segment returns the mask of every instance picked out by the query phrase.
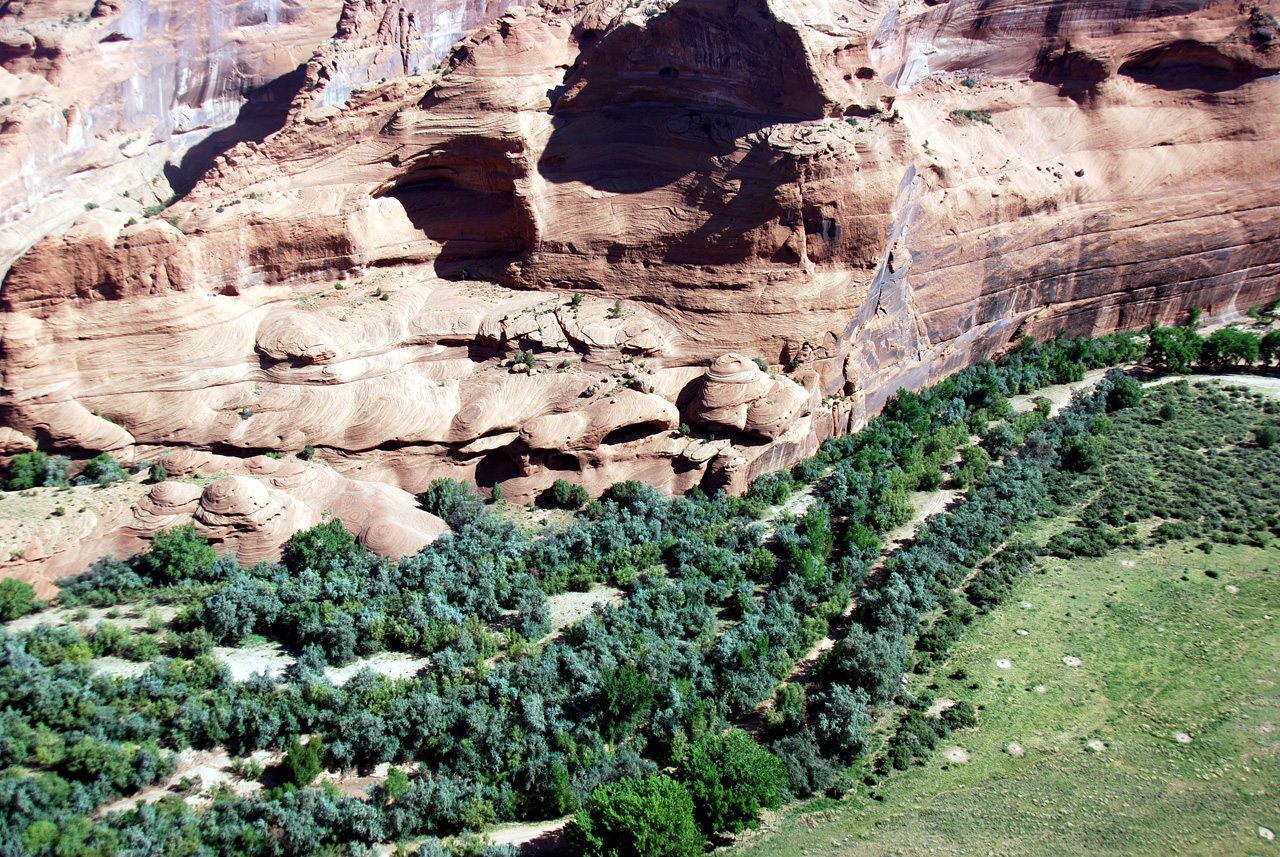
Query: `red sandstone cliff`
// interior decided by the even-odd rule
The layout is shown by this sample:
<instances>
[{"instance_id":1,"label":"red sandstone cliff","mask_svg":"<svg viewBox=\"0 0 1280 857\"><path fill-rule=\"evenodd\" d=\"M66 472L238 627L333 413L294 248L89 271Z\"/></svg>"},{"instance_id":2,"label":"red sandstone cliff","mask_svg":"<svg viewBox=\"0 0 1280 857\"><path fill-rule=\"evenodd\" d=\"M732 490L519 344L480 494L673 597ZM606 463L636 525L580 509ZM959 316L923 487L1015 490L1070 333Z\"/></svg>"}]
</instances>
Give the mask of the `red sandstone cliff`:
<instances>
[{"instance_id":1,"label":"red sandstone cliff","mask_svg":"<svg viewBox=\"0 0 1280 857\"><path fill-rule=\"evenodd\" d=\"M440 474L471 478L523 501L564 475L598 489L621 478L643 478L669 489L744 485L753 475L795 462L826 436L856 426L899 386L917 386L995 351L1022 334L1095 333L1177 319L1192 305L1225 317L1280 294L1280 40L1272 4L1059 2L915 3L681 0L677 2L514 8L464 41L435 79L398 79L353 93L343 106L301 102L278 134L232 148L162 220L91 210L68 233L40 241L14 265L3 286L5 424L45 445L146 455L163 448L293 452L310 442L339 473L418 491ZM320 53L307 72L318 81L343 63ZM715 433L716 441L681 436L682 421ZM376 32L399 33L399 17L381 17ZM535 354L533 368L509 365L517 351Z\"/></svg>"}]
</instances>

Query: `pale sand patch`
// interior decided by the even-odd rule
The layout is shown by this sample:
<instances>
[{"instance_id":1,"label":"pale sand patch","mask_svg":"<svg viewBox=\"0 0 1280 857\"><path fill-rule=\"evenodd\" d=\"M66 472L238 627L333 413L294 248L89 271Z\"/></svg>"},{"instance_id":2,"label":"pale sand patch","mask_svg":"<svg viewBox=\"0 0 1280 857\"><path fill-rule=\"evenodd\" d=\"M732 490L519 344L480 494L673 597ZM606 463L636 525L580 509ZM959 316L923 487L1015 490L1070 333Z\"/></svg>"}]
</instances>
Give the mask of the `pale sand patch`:
<instances>
[{"instance_id":1,"label":"pale sand patch","mask_svg":"<svg viewBox=\"0 0 1280 857\"><path fill-rule=\"evenodd\" d=\"M1022 601L1020 606L1025 609L1029 609L1033 607L1032 603L1027 601Z\"/></svg>"},{"instance_id":2,"label":"pale sand patch","mask_svg":"<svg viewBox=\"0 0 1280 857\"><path fill-rule=\"evenodd\" d=\"M1192 736L1184 732L1177 732L1172 735L1176 741L1182 744L1191 744L1193 740Z\"/></svg>"},{"instance_id":3,"label":"pale sand patch","mask_svg":"<svg viewBox=\"0 0 1280 857\"><path fill-rule=\"evenodd\" d=\"M1080 658L1073 656L1064 656L1062 660L1064 664L1070 667L1078 667L1082 665L1082 661Z\"/></svg>"},{"instance_id":4,"label":"pale sand patch","mask_svg":"<svg viewBox=\"0 0 1280 857\"><path fill-rule=\"evenodd\" d=\"M369 667L381 674L394 679L414 678L430 665L430 659L401 652L382 652L366 658L356 660L342 667L326 667L325 673L334 684L340 686L344 684L365 667Z\"/></svg>"},{"instance_id":5,"label":"pale sand patch","mask_svg":"<svg viewBox=\"0 0 1280 857\"><path fill-rule=\"evenodd\" d=\"M605 584L597 584L587 592L566 592L548 597L548 608L552 630L550 636L590 615L596 602L615 605L621 604L624 599L624 593L618 588Z\"/></svg>"},{"instance_id":6,"label":"pale sand patch","mask_svg":"<svg viewBox=\"0 0 1280 857\"><path fill-rule=\"evenodd\" d=\"M926 715L930 717L935 717L939 715L944 711L956 705L957 701L946 698L939 698L927 710Z\"/></svg>"},{"instance_id":7,"label":"pale sand patch","mask_svg":"<svg viewBox=\"0 0 1280 857\"><path fill-rule=\"evenodd\" d=\"M1025 749L1019 742L1010 742L1005 749L1010 756L1017 757L1023 757L1025 754Z\"/></svg>"},{"instance_id":8,"label":"pale sand patch","mask_svg":"<svg viewBox=\"0 0 1280 857\"><path fill-rule=\"evenodd\" d=\"M965 764L969 762L970 758L970 754L964 749L960 747L951 747L945 753L945 757L949 762L959 764Z\"/></svg>"},{"instance_id":9,"label":"pale sand patch","mask_svg":"<svg viewBox=\"0 0 1280 857\"><path fill-rule=\"evenodd\" d=\"M1001 669L1011 669L1013 665L1011 659L1000 658L995 661L996 666Z\"/></svg>"},{"instance_id":10,"label":"pale sand patch","mask_svg":"<svg viewBox=\"0 0 1280 857\"><path fill-rule=\"evenodd\" d=\"M279 644L271 643L247 648L215 647L213 652L216 657L226 663L234 679L239 682L247 680L250 675L257 673L279 677L291 666L295 663L295 658Z\"/></svg>"},{"instance_id":11,"label":"pale sand patch","mask_svg":"<svg viewBox=\"0 0 1280 857\"><path fill-rule=\"evenodd\" d=\"M1239 587L1234 585L1228 584L1224 588L1227 593L1235 595L1239 593Z\"/></svg>"},{"instance_id":12,"label":"pale sand patch","mask_svg":"<svg viewBox=\"0 0 1280 857\"><path fill-rule=\"evenodd\" d=\"M1020 628L1015 631L1020 636L1028 636L1030 631Z\"/></svg>"},{"instance_id":13,"label":"pale sand patch","mask_svg":"<svg viewBox=\"0 0 1280 857\"><path fill-rule=\"evenodd\" d=\"M1261 826L1257 826L1257 833L1259 837L1269 842L1274 842L1276 838L1276 834L1268 828Z\"/></svg>"},{"instance_id":14,"label":"pale sand patch","mask_svg":"<svg viewBox=\"0 0 1280 857\"><path fill-rule=\"evenodd\" d=\"M1047 692L1047 687L1043 685L1037 685L1034 689L1038 694L1043 694Z\"/></svg>"},{"instance_id":15,"label":"pale sand patch","mask_svg":"<svg viewBox=\"0 0 1280 857\"><path fill-rule=\"evenodd\" d=\"M1131 560L1122 560L1120 565L1127 567L1136 567L1136 562Z\"/></svg>"},{"instance_id":16,"label":"pale sand patch","mask_svg":"<svg viewBox=\"0 0 1280 857\"><path fill-rule=\"evenodd\" d=\"M1264 722L1260 727L1259 731L1263 734L1271 734L1275 729L1274 725L1270 722Z\"/></svg>"},{"instance_id":17,"label":"pale sand patch","mask_svg":"<svg viewBox=\"0 0 1280 857\"><path fill-rule=\"evenodd\" d=\"M1107 745L1103 741L1096 739L1087 742L1087 747L1094 752L1101 753L1107 749Z\"/></svg>"},{"instance_id":18,"label":"pale sand patch","mask_svg":"<svg viewBox=\"0 0 1280 857\"><path fill-rule=\"evenodd\" d=\"M100 672L113 677L131 678L141 675L150 667L150 662L136 662L112 656L106 656L95 658L90 661L90 665Z\"/></svg>"}]
</instances>

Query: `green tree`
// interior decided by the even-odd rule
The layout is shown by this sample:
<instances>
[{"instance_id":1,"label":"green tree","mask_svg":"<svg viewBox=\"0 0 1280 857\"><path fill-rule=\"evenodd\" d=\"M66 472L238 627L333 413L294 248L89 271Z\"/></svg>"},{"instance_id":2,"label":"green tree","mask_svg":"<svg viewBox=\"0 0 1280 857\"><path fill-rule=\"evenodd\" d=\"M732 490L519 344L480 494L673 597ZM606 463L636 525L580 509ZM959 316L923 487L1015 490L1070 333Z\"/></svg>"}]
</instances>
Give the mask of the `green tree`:
<instances>
[{"instance_id":1,"label":"green tree","mask_svg":"<svg viewBox=\"0 0 1280 857\"><path fill-rule=\"evenodd\" d=\"M445 520L451 528L458 530L485 514L485 506L483 498L478 494L471 484L448 478L439 478L432 481L425 492L418 497L423 509Z\"/></svg>"},{"instance_id":2,"label":"green tree","mask_svg":"<svg viewBox=\"0 0 1280 857\"><path fill-rule=\"evenodd\" d=\"M1251 364L1258 359L1262 342L1256 334L1227 328L1223 328L1213 332L1203 343L1201 354L1202 361L1206 366L1215 367L1231 366L1241 363Z\"/></svg>"},{"instance_id":3,"label":"green tree","mask_svg":"<svg viewBox=\"0 0 1280 857\"><path fill-rule=\"evenodd\" d=\"M648 712L654 696L654 686L649 677L628 663L603 674L600 687L603 699L601 732L611 741L615 741L630 731L638 719Z\"/></svg>"},{"instance_id":4,"label":"green tree","mask_svg":"<svg viewBox=\"0 0 1280 857\"><path fill-rule=\"evenodd\" d=\"M1280 438L1280 434L1274 426L1263 426L1254 430L1255 441L1260 448L1267 449L1271 448Z\"/></svg>"},{"instance_id":5,"label":"green tree","mask_svg":"<svg viewBox=\"0 0 1280 857\"><path fill-rule=\"evenodd\" d=\"M173 582L185 579L199 579L202 572L210 567L217 559L216 551L198 532L193 524L187 523L157 533L151 542L146 561L148 567L155 578L162 581Z\"/></svg>"},{"instance_id":6,"label":"green tree","mask_svg":"<svg viewBox=\"0 0 1280 857\"><path fill-rule=\"evenodd\" d=\"M287 567L295 573L308 569L319 569L327 558L345 556L356 549L355 538L345 528L341 520L335 518L294 534L285 545L282 558Z\"/></svg>"},{"instance_id":7,"label":"green tree","mask_svg":"<svg viewBox=\"0 0 1280 857\"><path fill-rule=\"evenodd\" d=\"M1261 340L1259 346L1259 357L1264 364L1270 365L1280 353L1280 330L1272 330L1265 335Z\"/></svg>"},{"instance_id":8,"label":"green tree","mask_svg":"<svg viewBox=\"0 0 1280 857\"><path fill-rule=\"evenodd\" d=\"M1087 471L1096 465L1101 455L1101 448L1100 443L1095 437L1088 435L1074 435L1064 439L1062 443L1061 454L1063 466L1070 470L1077 472Z\"/></svg>"},{"instance_id":9,"label":"green tree","mask_svg":"<svg viewBox=\"0 0 1280 857\"><path fill-rule=\"evenodd\" d=\"M282 762L282 766L286 781L299 788L305 788L313 782L323 769L322 758L323 745L319 737L313 737L304 745L296 737L289 746Z\"/></svg>"},{"instance_id":10,"label":"green tree","mask_svg":"<svg viewBox=\"0 0 1280 857\"><path fill-rule=\"evenodd\" d=\"M6 578L0 582L0 621L10 621L28 613L32 608L35 595L35 591L31 584L12 578Z\"/></svg>"},{"instance_id":11,"label":"green tree","mask_svg":"<svg viewBox=\"0 0 1280 857\"><path fill-rule=\"evenodd\" d=\"M1109 412L1137 406L1141 403L1143 396L1141 384L1133 378L1123 376L1116 379L1106 397L1106 407Z\"/></svg>"},{"instance_id":12,"label":"green tree","mask_svg":"<svg viewBox=\"0 0 1280 857\"><path fill-rule=\"evenodd\" d=\"M587 491L584 486L571 483L563 479L556 479L550 490L552 501L558 508L573 510L579 509L590 499Z\"/></svg>"},{"instance_id":13,"label":"green tree","mask_svg":"<svg viewBox=\"0 0 1280 857\"><path fill-rule=\"evenodd\" d=\"M664 775L642 778L626 778L614 783L597 787L566 830L573 853L582 857L698 857L704 851L705 839L695 820L693 800L684 785Z\"/></svg>"},{"instance_id":14,"label":"green tree","mask_svg":"<svg viewBox=\"0 0 1280 857\"><path fill-rule=\"evenodd\" d=\"M695 817L704 833L723 832L740 833L743 829L756 826L761 808L775 808L780 805L788 780L784 765L775 755L763 748L741 729L734 729L723 735L709 735L693 744L681 772L681 778L693 799Z\"/></svg>"},{"instance_id":15,"label":"green tree","mask_svg":"<svg viewBox=\"0 0 1280 857\"><path fill-rule=\"evenodd\" d=\"M103 453L86 463L84 468L76 479L77 483L84 484L95 483L102 486L125 480L128 476L121 464L112 456L108 453Z\"/></svg>"},{"instance_id":16,"label":"green tree","mask_svg":"<svg viewBox=\"0 0 1280 857\"><path fill-rule=\"evenodd\" d=\"M387 782L385 786L389 798L395 799L408 790L408 774L397 767L391 766L387 771Z\"/></svg>"},{"instance_id":17,"label":"green tree","mask_svg":"<svg viewBox=\"0 0 1280 857\"><path fill-rule=\"evenodd\" d=\"M63 456L52 457L42 452L34 451L15 455L11 460L3 486L4 490L11 491L25 490L34 487L57 486L66 484L69 461Z\"/></svg>"},{"instance_id":18,"label":"green tree","mask_svg":"<svg viewBox=\"0 0 1280 857\"><path fill-rule=\"evenodd\" d=\"M1163 328L1155 327L1148 331L1149 342L1147 356L1150 362L1160 365L1172 372L1188 372L1199 359L1204 340L1191 328Z\"/></svg>"}]
</instances>

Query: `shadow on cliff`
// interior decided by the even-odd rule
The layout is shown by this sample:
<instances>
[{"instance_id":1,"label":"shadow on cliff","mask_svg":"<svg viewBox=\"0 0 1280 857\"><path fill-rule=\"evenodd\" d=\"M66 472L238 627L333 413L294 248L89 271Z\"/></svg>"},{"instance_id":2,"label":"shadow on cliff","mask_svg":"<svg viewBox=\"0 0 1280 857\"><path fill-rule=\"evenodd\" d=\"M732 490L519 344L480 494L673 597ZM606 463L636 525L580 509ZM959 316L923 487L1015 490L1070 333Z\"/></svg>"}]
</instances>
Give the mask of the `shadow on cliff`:
<instances>
[{"instance_id":1,"label":"shadow on cliff","mask_svg":"<svg viewBox=\"0 0 1280 857\"><path fill-rule=\"evenodd\" d=\"M188 150L177 164L167 164L165 174L176 198L184 197L212 167L217 159L238 144L251 141L258 144L285 126L291 104L306 83L306 63L291 71L249 91L236 119L230 126L212 134Z\"/></svg>"},{"instance_id":2,"label":"shadow on cliff","mask_svg":"<svg viewBox=\"0 0 1280 857\"><path fill-rule=\"evenodd\" d=\"M755 0L726 3L715 0L684 0L644 23L623 24L590 44L567 75L564 85L551 92L553 132L537 166L542 177L553 183L581 182L597 190L620 194L641 193L671 184L687 176L714 174L717 160L740 148L739 140L775 124L822 119L830 106L809 64L805 46L794 27L774 17L767 3Z\"/></svg>"},{"instance_id":3,"label":"shadow on cliff","mask_svg":"<svg viewBox=\"0 0 1280 857\"><path fill-rule=\"evenodd\" d=\"M579 36L580 53L561 86L550 91L552 132L535 165L540 178L551 185L580 184L607 194L643 194L678 184L681 206L710 214L683 236L664 235L670 262L686 257L706 265L743 256L742 235L777 217L776 189L795 178L792 169L776 169L780 157L758 135L773 125L822 119L831 107L816 77L796 28L774 17L766 0L682 0L668 11L640 23L625 23L600 36ZM504 280L538 244L571 241L553 233L540 235L532 207L518 186L525 180L523 152L510 151L511 141L459 135L414 164L387 194L400 200L414 225L443 246L435 264L438 275L449 277L486 276ZM572 193L563 198L584 241L605 241L616 230L608 201ZM607 255L617 262L637 237L627 235ZM675 210L661 199L653 207Z\"/></svg>"},{"instance_id":4,"label":"shadow on cliff","mask_svg":"<svg viewBox=\"0 0 1280 857\"><path fill-rule=\"evenodd\" d=\"M1215 46L1191 40L1182 40L1148 50L1135 56L1121 65L1117 71L1138 82L1168 91L1193 90L1211 94L1233 90L1262 77L1274 74L1275 69L1263 69L1243 59L1228 56Z\"/></svg>"}]
</instances>

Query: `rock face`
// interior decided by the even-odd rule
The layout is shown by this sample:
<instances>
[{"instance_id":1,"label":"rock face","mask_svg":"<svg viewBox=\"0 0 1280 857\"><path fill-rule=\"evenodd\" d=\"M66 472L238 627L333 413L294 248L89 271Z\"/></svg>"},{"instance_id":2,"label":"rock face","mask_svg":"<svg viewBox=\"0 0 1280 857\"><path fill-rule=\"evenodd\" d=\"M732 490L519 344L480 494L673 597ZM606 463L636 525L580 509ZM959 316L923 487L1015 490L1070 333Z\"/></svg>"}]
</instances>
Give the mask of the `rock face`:
<instances>
[{"instance_id":1,"label":"rock face","mask_svg":"<svg viewBox=\"0 0 1280 857\"><path fill-rule=\"evenodd\" d=\"M38 242L14 264L3 285L5 423L16 435L73 452L148 456L160 448L293 453L309 443L339 474L417 492L438 475L472 479L523 503L560 477L583 481L593 492L626 477L672 489L742 487L759 473L796 462L826 437L857 427L899 387L916 387L998 351L1022 335L1098 333L1178 320L1193 306L1226 318L1280 294L1280 65L1275 3L1053 1L854 3L841 0L663 0L635 8L619 2L511 9L461 43L438 75L414 79L424 21L406 5L347 5L336 43L316 52L288 123L270 137L233 146L162 220L102 210L83 212L72 229ZM350 68L386 69L390 81L360 89L343 83Z\"/></svg>"},{"instance_id":2,"label":"rock face","mask_svg":"<svg viewBox=\"0 0 1280 857\"><path fill-rule=\"evenodd\" d=\"M100 0L89 8L56 0L10 0L0 6L0 262L1 271L44 234L63 231L90 204L140 217L143 210L189 188L217 155L239 142L261 141L284 125L291 107L297 115L344 103L356 89L384 78L422 74L447 53L453 43L501 11L505 0L201 0Z\"/></svg>"}]
</instances>

